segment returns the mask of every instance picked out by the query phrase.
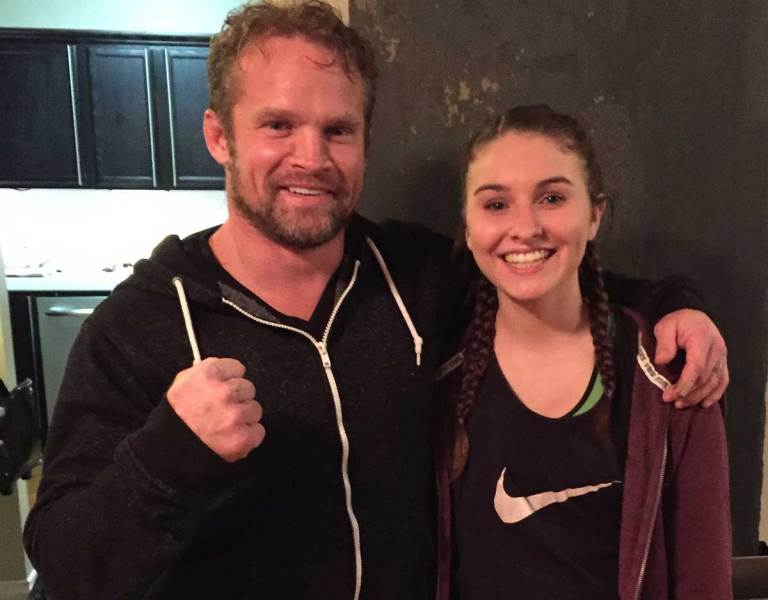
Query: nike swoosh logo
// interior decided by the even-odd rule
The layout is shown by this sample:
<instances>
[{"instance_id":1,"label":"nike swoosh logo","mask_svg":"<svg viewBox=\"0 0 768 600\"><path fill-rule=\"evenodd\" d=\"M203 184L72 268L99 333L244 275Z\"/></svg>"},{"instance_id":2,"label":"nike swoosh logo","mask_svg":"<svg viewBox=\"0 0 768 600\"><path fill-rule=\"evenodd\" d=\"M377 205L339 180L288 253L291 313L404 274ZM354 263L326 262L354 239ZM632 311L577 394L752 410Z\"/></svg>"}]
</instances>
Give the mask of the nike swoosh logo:
<instances>
[{"instance_id":1,"label":"nike swoosh logo","mask_svg":"<svg viewBox=\"0 0 768 600\"><path fill-rule=\"evenodd\" d=\"M508 495L503 485L506 466L502 471L497 483L494 499L494 507L499 517L504 523L511 524L517 523L529 517L539 510L553 504L565 502L571 498L585 495L621 482L615 481L576 488L569 488L559 491L546 491L529 496L515 497Z\"/></svg>"}]
</instances>

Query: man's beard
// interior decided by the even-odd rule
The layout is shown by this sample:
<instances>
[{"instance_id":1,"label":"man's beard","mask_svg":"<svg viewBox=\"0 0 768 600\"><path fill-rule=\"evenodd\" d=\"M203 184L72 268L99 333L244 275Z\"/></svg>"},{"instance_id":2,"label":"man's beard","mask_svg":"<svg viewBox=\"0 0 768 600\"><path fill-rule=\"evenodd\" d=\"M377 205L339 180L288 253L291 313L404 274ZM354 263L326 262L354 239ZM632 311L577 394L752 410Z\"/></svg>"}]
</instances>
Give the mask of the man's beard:
<instances>
[{"instance_id":1,"label":"man's beard","mask_svg":"<svg viewBox=\"0 0 768 600\"><path fill-rule=\"evenodd\" d=\"M308 249L320 246L333 239L346 225L351 217L353 202L349 201L349 190L347 185L336 176L331 181L318 181L325 187L332 187L334 191L332 202L317 206L302 208L283 206L278 199L280 189L286 187L286 182L267 181L267 188L263 196L251 205L240 192L240 173L234 157L228 167L230 171L230 194L236 208L253 226L270 239L284 246L296 249ZM302 188L302 182L290 182L296 185Z\"/></svg>"}]
</instances>

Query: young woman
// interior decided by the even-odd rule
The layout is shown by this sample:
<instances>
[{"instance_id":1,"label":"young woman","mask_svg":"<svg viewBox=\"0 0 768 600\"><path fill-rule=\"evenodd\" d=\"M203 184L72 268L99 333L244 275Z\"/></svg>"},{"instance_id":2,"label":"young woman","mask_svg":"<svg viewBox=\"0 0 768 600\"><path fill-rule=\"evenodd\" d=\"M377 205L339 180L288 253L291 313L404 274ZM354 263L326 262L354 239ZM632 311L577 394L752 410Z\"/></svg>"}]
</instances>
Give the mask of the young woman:
<instances>
[{"instance_id":1,"label":"young woman","mask_svg":"<svg viewBox=\"0 0 768 600\"><path fill-rule=\"evenodd\" d=\"M653 338L638 314L608 304L594 242L606 204L601 173L588 137L575 120L541 105L513 108L480 131L471 143L465 178L466 243L481 271L472 325L464 341L463 360L448 361L442 386L449 405L440 436L440 565L438 597L464 600L517 599L730 599L731 539L725 437L721 411L695 408L677 412L659 398L673 376L651 364Z\"/></svg>"}]
</instances>

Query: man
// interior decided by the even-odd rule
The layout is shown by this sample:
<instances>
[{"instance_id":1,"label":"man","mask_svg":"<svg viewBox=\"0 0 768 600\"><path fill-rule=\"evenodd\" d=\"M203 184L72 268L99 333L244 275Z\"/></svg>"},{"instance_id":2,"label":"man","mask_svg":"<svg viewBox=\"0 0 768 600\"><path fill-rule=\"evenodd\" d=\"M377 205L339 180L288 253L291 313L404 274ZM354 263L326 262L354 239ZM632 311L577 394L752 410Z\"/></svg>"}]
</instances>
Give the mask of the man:
<instances>
[{"instance_id":1,"label":"man","mask_svg":"<svg viewBox=\"0 0 768 600\"><path fill-rule=\"evenodd\" d=\"M312 2L285 9L269 5L247 6L231 16L212 44L210 66L211 108L205 113L204 132L212 156L226 167L229 216L223 226L182 239L168 237L87 321L73 349L50 432L43 483L25 532L27 550L54 598L355 598L429 598L434 565L430 436L432 384L447 326L457 322L466 279L451 261L450 242L415 225L376 226L353 214L362 185L376 74L371 49L324 4ZM705 364L725 359L719 335L703 313L686 310L659 323L673 353L676 338L692 337L688 355L712 356L688 372L697 377ZM726 383L724 375L692 393L710 400Z\"/></svg>"}]
</instances>

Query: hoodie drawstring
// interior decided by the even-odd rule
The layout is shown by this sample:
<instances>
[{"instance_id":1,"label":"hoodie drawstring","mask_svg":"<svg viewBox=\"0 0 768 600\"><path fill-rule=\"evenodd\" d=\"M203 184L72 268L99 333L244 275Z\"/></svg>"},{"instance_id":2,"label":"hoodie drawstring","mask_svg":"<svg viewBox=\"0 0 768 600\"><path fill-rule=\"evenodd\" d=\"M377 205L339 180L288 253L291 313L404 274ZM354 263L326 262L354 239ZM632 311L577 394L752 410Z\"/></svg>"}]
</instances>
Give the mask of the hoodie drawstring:
<instances>
[{"instance_id":1,"label":"hoodie drawstring","mask_svg":"<svg viewBox=\"0 0 768 600\"><path fill-rule=\"evenodd\" d=\"M423 338L419 335L407 310L385 262L381 254L375 244L370 238L366 236L366 242L373 253L377 261L386 281L390 291L411 334L413 340L416 357L416 365L420 367L423 342Z\"/></svg>"},{"instance_id":2,"label":"hoodie drawstring","mask_svg":"<svg viewBox=\"0 0 768 600\"><path fill-rule=\"evenodd\" d=\"M665 391L671 384L671 382L657 371L642 344L642 334L638 332L638 351L636 359L639 365L649 381L663 391Z\"/></svg>"},{"instance_id":3,"label":"hoodie drawstring","mask_svg":"<svg viewBox=\"0 0 768 600\"><path fill-rule=\"evenodd\" d=\"M181 277L177 276L171 280L176 288L187 334L193 355L193 366L201 362L201 356L195 333L193 327L188 304Z\"/></svg>"},{"instance_id":4,"label":"hoodie drawstring","mask_svg":"<svg viewBox=\"0 0 768 600\"><path fill-rule=\"evenodd\" d=\"M423 343L423 339L418 333L407 309L396 286L389 270L380 252L374 242L366 236L366 242L374 255L385 279L391 294L412 337L417 366L421 366L421 358ZM193 355L193 366L202 360L194 331L187 301L181 278L177 276L172 279L178 295L187 334Z\"/></svg>"}]
</instances>

